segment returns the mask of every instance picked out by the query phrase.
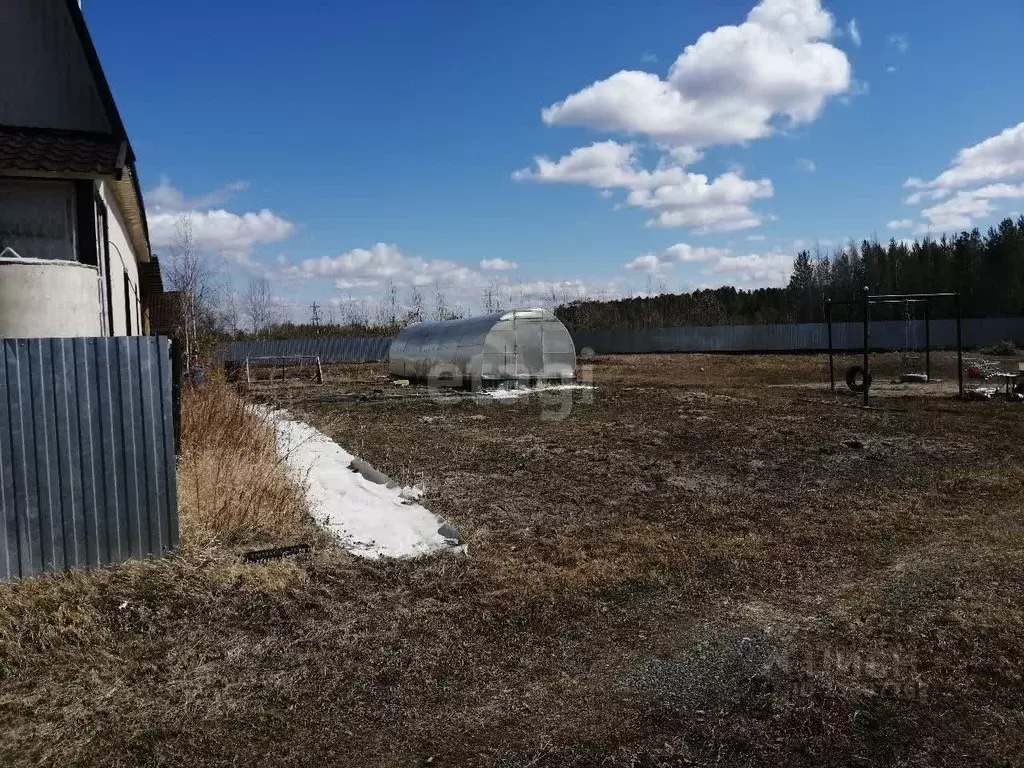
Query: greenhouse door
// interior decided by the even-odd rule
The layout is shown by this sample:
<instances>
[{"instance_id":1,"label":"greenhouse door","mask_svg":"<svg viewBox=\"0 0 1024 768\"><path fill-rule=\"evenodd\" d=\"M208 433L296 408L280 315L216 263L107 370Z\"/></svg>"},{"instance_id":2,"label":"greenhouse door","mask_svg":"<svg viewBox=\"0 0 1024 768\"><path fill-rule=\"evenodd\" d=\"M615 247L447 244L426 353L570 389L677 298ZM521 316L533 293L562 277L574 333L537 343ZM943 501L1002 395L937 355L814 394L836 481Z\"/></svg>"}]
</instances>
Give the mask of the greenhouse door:
<instances>
[{"instance_id":1,"label":"greenhouse door","mask_svg":"<svg viewBox=\"0 0 1024 768\"><path fill-rule=\"evenodd\" d=\"M543 348L542 319L516 319L516 334L518 361L518 369L517 373L519 377L531 377L541 375L544 369Z\"/></svg>"}]
</instances>

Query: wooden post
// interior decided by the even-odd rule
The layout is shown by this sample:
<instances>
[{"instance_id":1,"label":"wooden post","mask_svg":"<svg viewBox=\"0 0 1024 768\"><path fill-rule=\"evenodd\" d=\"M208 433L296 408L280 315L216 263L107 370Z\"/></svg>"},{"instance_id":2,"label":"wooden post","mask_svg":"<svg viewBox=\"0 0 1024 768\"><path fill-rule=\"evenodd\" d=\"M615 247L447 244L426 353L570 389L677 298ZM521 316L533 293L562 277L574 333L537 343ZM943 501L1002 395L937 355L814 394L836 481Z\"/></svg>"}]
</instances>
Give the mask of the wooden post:
<instances>
[{"instance_id":1,"label":"wooden post","mask_svg":"<svg viewBox=\"0 0 1024 768\"><path fill-rule=\"evenodd\" d=\"M246 383L251 386L251 379L250 372L249 357L247 356L245 360Z\"/></svg>"},{"instance_id":2,"label":"wooden post","mask_svg":"<svg viewBox=\"0 0 1024 768\"><path fill-rule=\"evenodd\" d=\"M925 343L926 371L926 379L929 383L931 379L930 353L931 351L930 332L930 306L929 299L925 297L924 302Z\"/></svg>"},{"instance_id":3,"label":"wooden post","mask_svg":"<svg viewBox=\"0 0 1024 768\"><path fill-rule=\"evenodd\" d=\"M862 302L863 306L863 362L862 366L864 379L863 396L863 406L869 405L869 334L870 312L869 290L868 286L864 286Z\"/></svg>"},{"instance_id":4,"label":"wooden post","mask_svg":"<svg viewBox=\"0 0 1024 768\"><path fill-rule=\"evenodd\" d=\"M834 363L832 320L832 302L830 298L826 302L827 341L828 345L829 365L830 389L834 394L835 390Z\"/></svg>"},{"instance_id":5,"label":"wooden post","mask_svg":"<svg viewBox=\"0 0 1024 768\"><path fill-rule=\"evenodd\" d=\"M317 376L317 381L320 385L324 383L323 373L322 369L320 355L316 356Z\"/></svg>"},{"instance_id":6,"label":"wooden post","mask_svg":"<svg viewBox=\"0 0 1024 768\"><path fill-rule=\"evenodd\" d=\"M957 348L958 382L959 396L962 400L964 396L962 351L963 346L962 337L962 311L959 290L955 295L956 323Z\"/></svg>"}]
</instances>

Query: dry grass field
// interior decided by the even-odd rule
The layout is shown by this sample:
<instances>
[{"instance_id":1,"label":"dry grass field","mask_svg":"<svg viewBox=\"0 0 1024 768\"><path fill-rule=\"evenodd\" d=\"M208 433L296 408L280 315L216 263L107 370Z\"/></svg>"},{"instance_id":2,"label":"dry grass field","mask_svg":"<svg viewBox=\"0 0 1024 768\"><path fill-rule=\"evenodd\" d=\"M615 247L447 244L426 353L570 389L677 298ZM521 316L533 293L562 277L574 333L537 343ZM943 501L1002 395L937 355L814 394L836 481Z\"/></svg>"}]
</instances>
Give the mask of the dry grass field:
<instances>
[{"instance_id":1,"label":"dry grass field","mask_svg":"<svg viewBox=\"0 0 1024 768\"><path fill-rule=\"evenodd\" d=\"M323 387L299 380L254 386L253 396L276 399L394 478L425 488L424 504L454 524L469 542L471 555L396 562L360 562L332 547L294 515L295 495L257 435L241 442L202 437L221 416L194 420L182 471L184 554L170 560L0 587L0 765L379 765L624 766L1017 765L1024 753L1024 541L1021 506L1024 483L1024 406L999 401L960 403L937 387L895 388L864 410L854 397L827 392L822 357L665 355L591 360L595 389L499 401L459 394L433 399L417 388L393 386L379 365L333 367ZM314 542L308 560L242 566L236 553L256 541ZM247 476L216 468L257 450L263 469ZM936 360L938 373L950 381L949 357ZM877 380L896 362L879 356Z\"/></svg>"}]
</instances>

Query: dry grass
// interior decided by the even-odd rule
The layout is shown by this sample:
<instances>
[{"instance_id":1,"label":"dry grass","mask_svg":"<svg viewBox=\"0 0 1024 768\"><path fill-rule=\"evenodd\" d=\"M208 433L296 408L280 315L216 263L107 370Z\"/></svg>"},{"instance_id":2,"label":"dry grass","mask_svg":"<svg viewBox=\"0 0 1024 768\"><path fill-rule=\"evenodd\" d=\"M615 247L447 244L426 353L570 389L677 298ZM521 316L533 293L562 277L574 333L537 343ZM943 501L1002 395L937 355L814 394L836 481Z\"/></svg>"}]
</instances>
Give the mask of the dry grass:
<instances>
[{"instance_id":1,"label":"dry grass","mask_svg":"<svg viewBox=\"0 0 1024 768\"><path fill-rule=\"evenodd\" d=\"M243 401L224 386L210 386L199 390L187 390L183 396L182 419L182 449L179 478L179 497L182 540L185 547L204 549L214 545L229 546L305 541L316 533L306 510L301 488L287 478L275 448L273 436L264 423L248 410Z\"/></svg>"},{"instance_id":2,"label":"dry grass","mask_svg":"<svg viewBox=\"0 0 1024 768\"><path fill-rule=\"evenodd\" d=\"M1018 502L1024 491L1024 437L1017 406L906 399L897 410L862 410L818 392L765 385L820 380L821 358L660 357L598 360L594 402L578 404L565 422L544 421L534 398L505 404L389 396L373 366L360 366L326 387L294 385L294 407L395 478L425 481L428 505L456 524L471 542L471 557L365 563L323 546L308 561L242 566L225 542L245 539L203 522L182 557L0 587L0 764L112 766L204 765L377 765L627 766L1014 765L1024 751L1024 686L1019 648L1024 639L1024 543ZM211 467L196 497L211 511L207 494L234 487L232 520L264 519L263 537L274 538L273 507L247 498ZM262 442L204 437L190 448L223 458L238 444L259 455ZM241 436L230 399L206 406ZM203 462L182 464L183 485Z\"/></svg>"}]
</instances>

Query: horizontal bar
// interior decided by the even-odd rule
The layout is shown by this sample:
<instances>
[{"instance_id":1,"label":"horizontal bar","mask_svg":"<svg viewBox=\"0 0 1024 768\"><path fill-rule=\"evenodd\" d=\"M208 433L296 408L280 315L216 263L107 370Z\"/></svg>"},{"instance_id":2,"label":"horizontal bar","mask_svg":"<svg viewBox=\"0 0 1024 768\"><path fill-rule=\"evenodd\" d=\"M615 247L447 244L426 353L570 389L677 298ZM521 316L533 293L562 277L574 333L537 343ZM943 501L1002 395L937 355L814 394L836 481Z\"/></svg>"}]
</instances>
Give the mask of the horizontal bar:
<instances>
[{"instance_id":1,"label":"horizontal bar","mask_svg":"<svg viewBox=\"0 0 1024 768\"><path fill-rule=\"evenodd\" d=\"M920 299L949 297L950 298L958 296L957 292L942 292L940 293L925 293L901 294L869 295L868 300L897 300Z\"/></svg>"}]
</instances>

